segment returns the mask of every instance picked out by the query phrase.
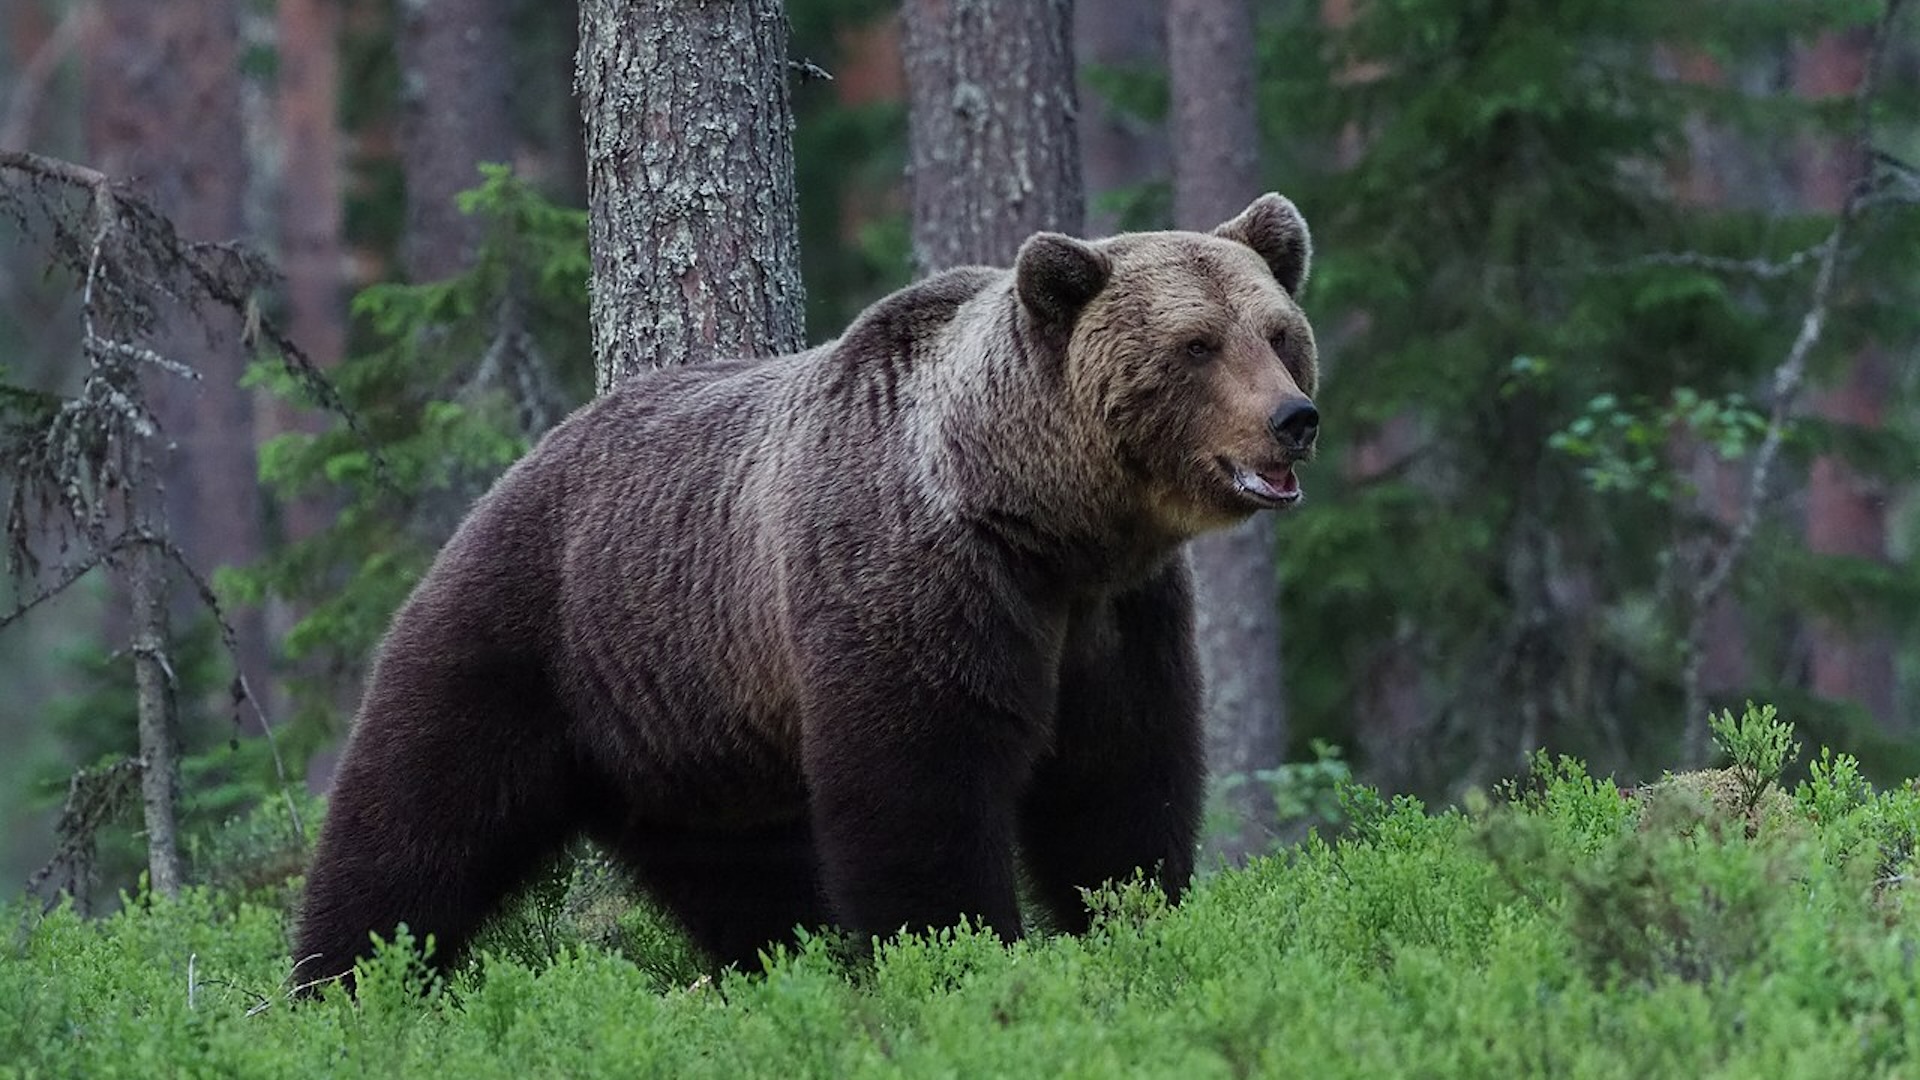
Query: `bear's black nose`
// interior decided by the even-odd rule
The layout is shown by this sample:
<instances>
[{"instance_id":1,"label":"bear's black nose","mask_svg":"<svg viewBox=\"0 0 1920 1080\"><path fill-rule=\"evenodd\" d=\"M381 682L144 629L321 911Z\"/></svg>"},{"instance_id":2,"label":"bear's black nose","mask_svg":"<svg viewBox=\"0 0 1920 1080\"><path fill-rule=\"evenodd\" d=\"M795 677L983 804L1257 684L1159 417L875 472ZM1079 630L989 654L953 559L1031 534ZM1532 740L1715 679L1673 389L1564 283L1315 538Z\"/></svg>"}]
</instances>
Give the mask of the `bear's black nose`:
<instances>
[{"instance_id":1,"label":"bear's black nose","mask_svg":"<svg viewBox=\"0 0 1920 1080\"><path fill-rule=\"evenodd\" d=\"M1268 422L1269 430L1284 446L1297 451L1304 451L1312 446L1317 435L1319 420L1317 409L1309 399L1293 399L1283 405L1271 415Z\"/></svg>"}]
</instances>

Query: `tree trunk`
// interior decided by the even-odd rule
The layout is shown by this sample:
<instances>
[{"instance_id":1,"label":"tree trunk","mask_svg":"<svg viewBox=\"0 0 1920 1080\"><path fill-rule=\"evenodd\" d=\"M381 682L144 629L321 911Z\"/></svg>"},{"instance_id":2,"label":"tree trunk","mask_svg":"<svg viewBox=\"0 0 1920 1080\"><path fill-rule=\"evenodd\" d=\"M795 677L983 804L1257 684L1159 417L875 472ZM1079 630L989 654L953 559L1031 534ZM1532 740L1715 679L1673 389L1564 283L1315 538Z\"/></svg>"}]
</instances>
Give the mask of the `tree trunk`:
<instances>
[{"instance_id":1,"label":"tree trunk","mask_svg":"<svg viewBox=\"0 0 1920 1080\"><path fill-rule=\"evenodd\" d=\"M479 184L479 164L511 162L513 142L508 104L511 87L507 0L401 0L398 45L402 84L401 135L407 197L407 221L402 260L412 281L438 280L458 273L473 257L479 241L478 223L457 210L456 195Z\"/></svg>"},{"instance_id":2,"label":"tree trunk","mask_svg":"<svg viewBox=\"0 0 1920 1080\"><path fill-rule=\"evenodd\" d=\"M243 234L247 175L239 83L237 15L232 0L157 5L149 0L101 0L86 63L89 139L98 169L127 178L150 194L184 237L228 241ZM182 325L159 339L163 352L175 352L201 372L202 380L191 384L168 376L154 380L151 400L178 452L160 466L169 493L166 514L171 536L202 566L236 565L257 559L261 551L260 504L255 468L251 394L238 385L248 359L236 340L209 342L198 326Z\"/></svg>"},{"instance_id":3,"label":"tree trunk","mask_svg":"<svg viewBox=\"0 0 1920 1080\"><path fill-rule=\"evenodd\" d=\"M346 269L341 182L340 133L336 112L339 14L335 0L280 0L278 10L278 119L282 150L279 198L280 265L285 277L288 335L322 368L336 364L344 353L346 337ZM315 499L286 507L285 524L289 538L307 537L325 524L326 507ZM262 437L320 425L307 411L278 402L269 405Z\"/></svg>"},{"instance_id":4,"label":"tree trunk","mask_svg":"<svg viewBox=\"0 0 1920 1080\"><path fill-rule=\"evenodd\" d=\"M968 262L1009 266L1020 244L1035 231L1050 230L1079 235L1084 227L1084 204L1076 129L1076 96L1071 48L1072 0L1034 0L1030 3L990 3L979 0L906 0L904 57L909 91L909 159L914 257L920 275Z\"/></svg>"},{"instance_id":5,"label":"tree trunk","mask_svg":"<svg viewBox=\"0 0 1920 1080\"><path fill-rule=\"evenodd\" d=\"M1166 47L1162 16L1156 5L1130 0L1077 0L1074 18L1075 52L1079 59L1079 81L1081 161L1088 201L1087 228L1090 235L1108 235L1123 227L1116 213L1102 207L1104 197L1166 176L1169 161L1168 141L1163 125L1147 123L1112 106L1088 84L1086 76L1090 68L1130 72L1164 68Z\"/></svg>"},{"instance_id":6,"label":"tree trunk","mask_svg":"<svg viewBox=\"0 0 1920 1080\"><path fill-rule=\"evenodd\" d=\"M345 337L345 292L339 128L336 115L338 16L336 0L279 0L277 69L279 134L283 147L280 204L280 264L286 280L288 333L316 363L330 367L343 354Z\"/></svg>"},{"instance_id":7,"label":"tree trunk","mask_svg":"<svg viewBox=\"0 0 1920 1080\"><path fill-rule=\"evenodd\" d=\"M1877 627L1849 625L1817 617L1809 625L1811 690L1824 698L1853 701L1866 710L1888 735L1905 736L1911 727L1897 709L1894 651L1891 637ZM1806 510L1806 539L1810 552L1884 562L1888 559L1887 494L1884 486L1860 475L1837 455L1819 455L1809 471ZM1894 391L1894 378L1882 350L1870 346L1856 356L1839 382L1815 393L1812 408L1829 422L1869 429L1885 426L1887 402Z\"/></svg>"},{"instance_id":8,"label":"tree trunk","mask_svg":"<svg viewBox=\"0 0 1920 1080\"><path fill-rule=\"evenodd\" d=\"M1764 199L1755 198L1753 189L1764 183L1764 172L1747 163L1745 168L1729 167L1743 155L1739 134L1710 126L1698 117L1691 117L1685 127L1687 154L1675 164L1674 186L1678 200L1693 207L1723 208L1736 199L1746 205L1764 205ZM1714 599L1705 618L1706 640L1699 643L1699 686L1690 693L1710 699L1723 699L1749 683L1744 612L1738 596L1730 588ZM1747 470L1693 439L1680 439L1672 447L1676 472L1690 473L1699 513L1728 530L1739 517ZM1663 55L1664 76L1713 88L1726 85L1728 75L1720 62L1706 52L1674 48ZM1690 730L1706 723L1705 717L1683 716Z\"/></svg>"},{"instance_id":9,"label":"tree trunk","mask_svg":"<svg viewBox=\"0 0 1920 1080\"><path fill-rule=\"evenodd\" d=\"M1427 698L1425 674L1413 625L1390 620L1377 627L1370 647L1356 665L1351 732L1368 781L1386 790L1399 790L1444 779L1426 775L1423 741L1432 735L1435 713ZM1419 445L1417 423L1410 413L1402 412L1355 436L1343 465L1347 483L1357 488L1375 482L1401 468ZM1361 148L1357 135L1348 134L1346 152L1357 154Z\"/></svg>"},{"instance_id":10,"label":"tree trunk","mask_svg":"<svg viewBox=\"0 0 1920 1080\"><path fill-rule=\"evenodd\" d=\"M170 620L167 608L167 569L163 554L152 545L142 544L133 547L126 561L126 579L131 601L131 652L135 669L143 815L147 843L150 888L157 895L176 897L183 880L177 824L180 782L179 736L172 677ZM143 466L135 474L151 482L151 471ZM155 532L153 522L143 523L143 531Z\"/></svg>"},{"instance_id":11,"label":"tree trunk","mask_svg":"<svg viewBox=\"0 0 1920 1080\"><path fill-rule=\"evenodd\" d=\"M778 0L740 0L727 4L690 4L669 0L583 0L577 77L587 142L594 349L599 391L636 372L721 358L778 354L798 350L804 334L788 84L787 23Z\"/></svg>"},{"instance_id":12,"label":"tree trunk","mask_svg":"<svg viewBox=\"0 0 1920 1080\"><path fill-rule=\"evenodd\" d=\"M1279 616L1273 517L1258 515L1227 531L1203 536L1191 545L1195 584L1197 644L1207 687L1208 768L1216 782L1279 765L1285 752ZM1255 112L1253 16L1249 0L1170 0L1166 10L1173 148L1175 226L1205 231L1234 216L1259 192L1258 159L1259 135ZM1228 795L1235 826L1220 842L1220 855L1237 862L1270 844L1271 801L1263 785L1247 782Z\"/></svg>"},{"instance_id":13,"label":"tree trunk","mask_svg":"<svg viewBox=\"0 0 1920 1080\"><path fill-rule=\"evenodd\" d=\"M184 238L224 241L244 235L249 168L242 113L238 8L234 0L158 4L145 0L100 0L84 46L87 137L96 168L128 179L151 196ZM202 376L194 383L160 372L146 379L147 397L172 450L151 464L167 492L161 512L169 536L202 571L257 562L265 550L263 500L258 480L252 391L239 385L249 358L231 321L212 332L184 313L154 334L154 347L193 366ZM264 622L257 608L229 610L255 691L269 693Z\"/></svg>"},{"instance_id":14,"label":"tree trunk","mask_svg":"<svg viewBox=\"0 0 1920 1080\"><path fill-rule=\"evenodd\" d=\"M1845 625L1819 617L1809 624L1812 690L1823 697L1854 701L1877 719L1886 733L1900 736L1909 730L1896 709L1894 651L1890 637L1880 628ZM1821 455L1814 460L1808 476L1806 536L1810 551L1885 562L1888 556L1886 491L1861 477L1839 456ZM1869 345L1837 379L1812 393L1811 410L1829 421L1867 429L1883 428L1893 379L1881 350ZM1864 31L1826 35L1794 57L1794 89L1810 99L1838 99L1854 94L1866 70L1872 35ZM1796 154L1802 203L1809 210L1836 214L1843 204L1863 146L1823 139Z\"/></svg>"}]
</instances>

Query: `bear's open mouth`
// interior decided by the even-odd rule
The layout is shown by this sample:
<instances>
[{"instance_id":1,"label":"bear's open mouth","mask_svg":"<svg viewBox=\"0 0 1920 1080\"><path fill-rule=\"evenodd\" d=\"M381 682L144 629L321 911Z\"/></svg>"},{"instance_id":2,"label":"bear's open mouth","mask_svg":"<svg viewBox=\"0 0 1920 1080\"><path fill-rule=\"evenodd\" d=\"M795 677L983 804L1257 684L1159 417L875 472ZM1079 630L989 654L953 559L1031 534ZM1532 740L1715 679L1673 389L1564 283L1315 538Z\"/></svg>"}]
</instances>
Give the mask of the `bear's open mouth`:
<instances>
[{"instance_id":1,"label":"bear's open mouth","mask_svg":"<svg viewBox=\"0 0 1920 1080\"><path fill-rule=\"evenodd\" d=\"M1227 470L1240 494L1261 506L1270 507L1289 506L1299 501L1303 495L1292 461L1279 462L1255 468L1221 458L1220 463Z\"/></svg>"}]
</instances>

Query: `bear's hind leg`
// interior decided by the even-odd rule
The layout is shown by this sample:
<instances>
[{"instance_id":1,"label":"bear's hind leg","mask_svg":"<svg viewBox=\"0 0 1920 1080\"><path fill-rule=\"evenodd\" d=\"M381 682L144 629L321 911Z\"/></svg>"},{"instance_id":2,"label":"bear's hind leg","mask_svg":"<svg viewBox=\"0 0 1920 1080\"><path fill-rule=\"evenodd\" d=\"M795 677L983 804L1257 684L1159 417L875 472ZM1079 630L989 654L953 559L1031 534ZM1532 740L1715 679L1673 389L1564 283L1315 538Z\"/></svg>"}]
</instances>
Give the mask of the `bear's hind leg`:
<instances>
[{"instance_id":1,"label":"bear's hind leg","mask_svg":"<svg viewBox=\"0 0 1920 1080\"><path fill-rule=\"evenodd\" d=\"M400 924L407 924L417 942L435 937L434 966L450 967L481 923L554 856L576 831L579 819L572 751L559 714L534 673L440 671L425 662L406 669L383 663L339 771L307 885L294 960L296 985L342 976L350 989L353 963L371 952L370 934L390 939Z\"/></svg>"}]
</instances>

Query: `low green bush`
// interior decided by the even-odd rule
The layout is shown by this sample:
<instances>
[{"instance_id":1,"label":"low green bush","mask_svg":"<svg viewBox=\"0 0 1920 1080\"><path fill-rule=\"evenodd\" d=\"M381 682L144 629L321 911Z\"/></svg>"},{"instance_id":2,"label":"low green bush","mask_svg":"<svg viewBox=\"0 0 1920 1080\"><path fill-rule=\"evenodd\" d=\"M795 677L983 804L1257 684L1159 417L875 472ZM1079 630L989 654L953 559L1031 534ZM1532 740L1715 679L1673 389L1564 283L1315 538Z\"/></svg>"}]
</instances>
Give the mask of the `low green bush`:
<instances>
[{"instance_id":1,"label":"low green bush","mask_svg":"<svg viewBox=\"0 0 1920 1080\"><path fill-rule=\"evenodd\" d=\"M1913 1076L1920 1068L1920 946L1909 891L1920 821L1920 789L1872 790L1849 757L1823 754L1792 792L1778 789L1779 768L1793 749L1778 721L1754 710L1722 735L1734 743L1733 768L1622 791L1570 760L1537 759L1531 775L1444 813L1349 786L1341 793L1346 829L1204 879L1177 908L1134 884L1095 893L1093 932L1005 945L971 928L890 942L862 961L825 936L772 960L765 974L706 977L684 944L643 908L628 910L589 858L529 895L446 984L432 978L405 934L364 968L359 999L287 1000L286 916L274 907L193 890L171 903L138 896L97 922L21 906L0 966L0 1074L27 1076L823 1076L1818 1077Z\"/></svg>"}]
</instances>

